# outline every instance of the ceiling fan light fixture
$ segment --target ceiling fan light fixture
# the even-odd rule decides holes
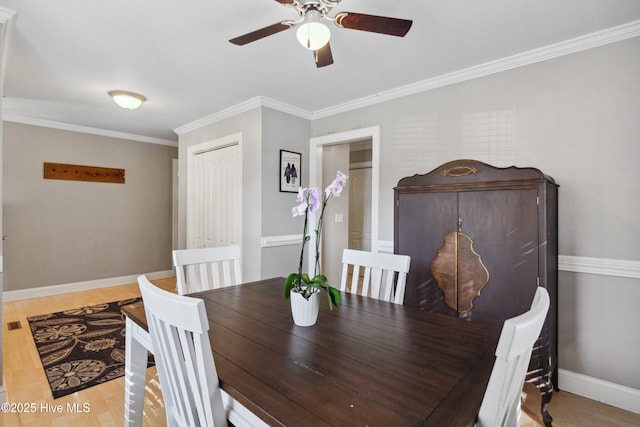
[[[298,40],[303,47],[310,50],[315,51],[321,48],[327,44],[331,36],[331,33],[328,27],[320,21],[321,17],[321,13],[315,10],[311,10],[306,13],[303,23],[298,28],[296,33]]]
[[[142,103],[146,101],[146,97],[142,95],[133,92],[118,90],[114,90],[107,92],[113,99],[116,104],[122,108],[130,110],[136,109],[142,105]]]

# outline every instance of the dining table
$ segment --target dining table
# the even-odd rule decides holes
[[[227,398],[240,403],[267,425],[282,426],[472,426],[478,413],[493,365],[500,327],[466,320],[344,292],[340,306],[330,309],[327,299],[321,299],[320,310],[316,324],[309,327],[296,326],[292,319],[289,302],[283,295],[284,278],[272,278],[189,295],[204,300],[209,323],[209,335],[221,389]],[[122,308],[126,317],[125,426],[141,426],[148,349],[152,351],[143,302]]]

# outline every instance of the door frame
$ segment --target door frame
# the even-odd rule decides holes
[[[2,97],[4,93],[5,70],[8,57],[8,52],[14,31],[17,15],[15,11],[0,6],[0,200],[3,200],[2,185],[3,178],[2,161],[3,135],[2,131],[3,127],[2,118],[3,114],[3,104]],[[3,358],[3,354],[0,352],[0,403],[7,403],[7,397],[6,388],[4,384]],[[3,250],[1,242],[0,245],[0,319],[2,319],[3,311],[3,280],[2,276],[3,266]],[[2,204],[0,204],[0,236],[3,236],[2,221],[3,209]],[[0,349],[3,349],[3,329],[0,329]]]
[[[237,145],[239,146],[240,158],[239,162],[241,171],[239,171],[238,176],[241,181],[240,188],[243,189],[243,162],[242,133],[238,133],[187,147],[187,210],[186,215],[187,219],[186,230],[186,248],[194,248],[193,224],[194,206],[194,174],[195,156],[199,154],[207,152]],[[243,235],[243,228],[241,225],[240,230],[239,243],[242,249]],[[242,206],[243,201],[240,197],[240,211],[244,217]],[[243,217],[239,222],[243,225]]]
[[[176,159],[172,159],[172,250],[178,249],[179,245],[178,234],[179,227],[178,216],[179,184],[179,159],[175,158]]]
[[[310,138],[309,183],[309,187],[317,187],[321,186],[322,180],[322,150],[323,146],[342,144],[358,141],[365,139],[371,139],[372,143],[372,186],[371,209],[371,248],[372,252],[378,252],[379,248],[378,235],[379,179],[380,153],[380,126],[371,126],[373,127],[362,128],[350,131],[336,133],[324,136]],[[308,271],[313,271],[315,259],[311,255],[308,260]],[[310,238],[309,247],[314,248],[316,239],[314,233],[310,233]],[[312,212],[309,216],[310,224],[316,223],[316,215]]]

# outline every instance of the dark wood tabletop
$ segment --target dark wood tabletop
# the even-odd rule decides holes
[[[494,353],[500,331],[499,327],[471,322],[350,294],[342,294],[342,306],[331,311],[323,298],[317,324],[311,327],[294,326],[288,301],[283,298],[283,278],[275,278],[192,295],[204,299],[210,324],[210,338],[221,386],[227,393],[272,425],[299,426],[462,426],[472,424],[480,406],[494,360]],[[137,323],[146,327],[146,320],[142,303],[122,309]]]

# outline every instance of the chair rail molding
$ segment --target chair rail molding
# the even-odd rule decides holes
[[[630,278],[640,278],[640,261],[625,260],[601,258],[584,257],[560,255],[558,258],[558,269],[563,271],[621,277]]]
[[[640,261],[614,259],[606,258],[585,257],[564,255],[558,255],[558,270],[570,272],[630,278],[640,278]],[[379,240],[377,249],[382,252],[394,253],[394,247],[393,241]]]
[[[285,235],[265,236],[261,237],[261,248],[284,246],[299,245],[302,243],[302,234],[296,234],[292,235]]]
[[[379,240],[377,246],[378,252],[390,253],[394,253],[394,242],[392,241],[387,241]]]

